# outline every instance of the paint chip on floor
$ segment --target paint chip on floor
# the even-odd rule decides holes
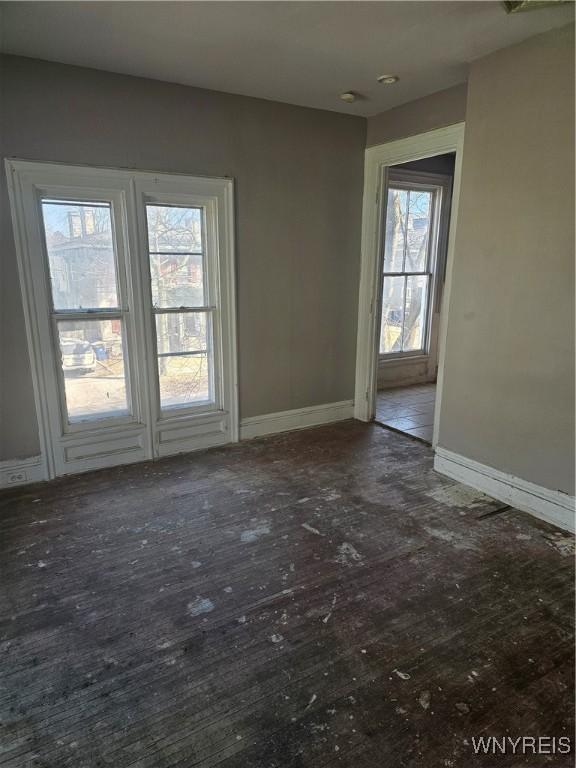
[[[214,603],[208,598],[198,596],[196,599],[188,603],[187,607],[187,611],[190,616],[197,616],[203,614],[208,613],[214,610]]]

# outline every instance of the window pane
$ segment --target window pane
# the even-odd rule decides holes
[[[207,313],[181,312],[177,313],[160,313],[156,315],[157,350],[160,355],[164,354],[206,351],[207,347]]]
[[[146,205],[153,305],[158,307],[204,306],[204,284],[202,226],[202,209],[178,206],[156,205]]]
[[[209,358],[207,353],[202,354],[165,357],[159,357],[158,362],[161,408],[185,407],[203,402],[212,402],[209,363]]]
[[[66,402],[69,422],[74,422],[101,417],[117,416],[129,413],[123,346],[123,338],[121,320],[62,321],[58,322],[58,328],[61,362],[64,379]]]
[[[42,200],[42,211],[51,282],[53,305],[56,310],[118,307],[115,259],[113,240],[111,206],[107,203],[84,203],[69,201]]]
[[[384,272],[399,272],[403,271],[404,254],[406,238],[406,221],[408,202],[408,193],[403,190],[390,188],[388,192],[384,258]]]
[[[411,190],[409,194],[407,240],[406,258],[404,271],[425,271],[427,267],[427,256],[430,226],[432,193],[428,191]]]
[[[148,204],[146,207],[148,230],[149,250],[153,253],[163,252],[198,253],[202,252],[202,209],[197,207],[191,207]]]
[[[422,350],[424,342],[426,317],[427,293],[429,279],[428,276],[407,276],[405,304],[404,321],[403,351],[415,351]]]
[[[385,354],[402,351],[402,330],[404,314],[404,298],[405,278],[400,276],[384,277],[383,282],[382,314],[380,348],[380,353]]]
[[[195,307],[204,306],[203,271],[203,255],[187,254],[150,254],[150,263],[153,306],[160,308]]]
[[[213,402],[211,379],[211,359],[209,354],[210,324],[210,317],[208,313],[162,313],[156,315],[157,346],[159,355],[158,360],[161,408],[190,406],[200,402]]]

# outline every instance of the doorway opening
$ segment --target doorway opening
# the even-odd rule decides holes
[[[381,424],[432,444],[438,365],[438,343],[442,295],[445,276],[451,201],[456,157],[455,151],[415,161],[389,166],[383,192],[383,225],[381,229],[382,268],[380,282],[380,317],[375,418]]]
[[[377,419],[377,398],[379,391],[388,395],[387,408],[381,403],[380,414],[393,429],[408,430],[412,438],[430,441],[430,432],[419,434],[415,431],[425,426],[416,416],[416,409],[426,410],[433,420],[431,443],[437,445],[441,415],[445,348],[464,141],[464,122],[368,148],[365,155],[364,192],[354,411],[355,418],[367,422]],[[394,418],[399,419],[402,407],[412,423],[390,424]],[[399,388],[415,387],[404,395]],[[389,192],[391,217],[388,221]],[[412,402],[399,402],[403,396]]]

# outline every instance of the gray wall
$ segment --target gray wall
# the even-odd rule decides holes
[[[405,137],[422,133],[459,122],[464,121],[466,113],[467,87],[466,82],[450,88],[399,106],[369,118],[367,130],[367,146],[372,146]]]
[[[449,154],[439,155],[405,163],[399,164],[393,167],[405,170],[411,170],[424,172],[445,174],[454,177],[456,153],[447,153]]]
[[[532,39],[520,45],[497,52],[473,65],[469,81],[462,182],[449,320],[439,444],[445,448],[550,489],[574,493],[574,32],[568,27]]]
[[[354,382],[363,162],[367,121],[361,118],[7,55],[2,58],[2,156],[207,175],[229,175],[236,178],[240,412],[243,417],[349,399],[354,397]],[[38,454],[38,436],[14,249],[3,168],[0,207],[1,240],[0,460]]]

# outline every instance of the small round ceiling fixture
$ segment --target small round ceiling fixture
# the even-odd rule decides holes
[[[399,76],[394,74],[384,74],[377,77],[377,81],[382,84],[389,85],[396,84],[399,80]]]
[[[357,96],[354,92],[350,91],[346,92],[344,92],[340,94],[340,99],[345,102],[348,103],[352,103],[356,100]]]

